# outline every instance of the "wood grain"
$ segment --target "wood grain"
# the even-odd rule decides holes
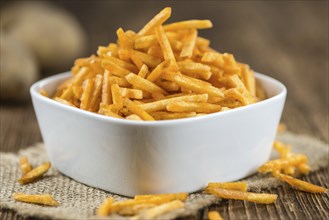
[[[288,87],[288,96],[282,119],[290,131],[301,134],[307,134],[328,142],[329,138],[328,109],[328,1],[309,2],[305,1],[274,1],[262,2],[258,1],[236,2],[198,1],[160,2],[149,4],[145,2],[132,2],[126,1],[122,3],[105,1],[81,1],[78,8],[75,1],[57,1],[58,5],[66,8],[77,16],[90,34],[90,52],[95,51],[98,44],[105,44],[116,39],[114,33],[119,24],[137,30],[157,11],[166,5],[171,5],[173,9],[173,20],[188,18],[209,18],[214,21],[215,29],[201,32],[202,35],[211,39],[213,47],[236,54],[238,59],[248,63],[257,71],[265,73],[282,81]],[[297,191],[286,185],[266,192],[279,194],[279,200],[273,205],[262,205],[240,201],[226,200],[202,210],[196,215],[185,219],[206,219],[208,210],[218,210],[225,219],[329,219],[329,194],[313,194]],[[21,148],[42,140],[31,103],[23,104],[1,103],[0,110],[0,143],[1,151],[8,152],[14,152]],[[329,188],[329,166],[304,178],[305,180]],[[0,219],[26,219],[9,210],[1,210]],[[122,12],[136,16],[133,22],[128,16],[124,16]],[[93,14],[92,19],[84,14]]]

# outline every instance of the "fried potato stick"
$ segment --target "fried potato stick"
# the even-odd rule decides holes
[[[14,193],[13,196],[13,198],[17,201],[42,205],[51,206],[58,206],[61,204],[55,200],[51,195],[47,194],[42,194],[38,195],[38,194],[31,195],[20,193]]]
[[[22,185],[33,182],[37,180],[43,176],[49,169],[51,166],[50,162],[45,162],[45,163],[33,169],[27,173],[17,181]]]
[[[275,202],[277,198],[276,194],[256,193],[247,192],[231,190],[218,188],[208,188],[207,187],[206,192],[214,195],[224,199],[229,199],[242,200],[263,204],[271,204]]]

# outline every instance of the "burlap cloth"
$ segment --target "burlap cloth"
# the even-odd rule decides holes
[[[127,198],[112,194],[99,189],[90,187],[75,181],[59,173],[56,169],[52,168],[44,178],[34,183],[22,186],[18,184],[17,179],[22,175],[18,165],[19,156],[24,155],[28,157],[32,165],[38,165],[48,160],[46,154],[43,144],[37,144],[23,150],[17,154],[9,153],[1,153],[1,172],[0,176],[1,182],[1,201],[0,205],[1,209],[9,209],[14,210],[23,216],[58,219],[86,219],[91,218],[95,219],[95,210],[104,200],[107,196],[113,196],[117,200],[123,200]],[[309,158],[309,163],[313,171],[328,165],[329,156],[328,155],[329,151],[328,144],[307,136],[293,134],[287,132],[278,136],[278,140],[283,142],[292,144],[294,152],[306,154]],[[186,203],[186,207],[159,217],[162,219],[173,219],[173,218],[193,215],[200,209],[220,201],[220,199],[199,192],[191,194]],[[12,199],[13,192],[23,192],[29,194],[39,194],[44,193],[53,195],[55,199],[62,204],[58,207],[47,207],[17,202]],[[245,179],[249,185],[250,191],[257,192],[285,184],[265,175],[257,174]],[[124,217],[116,216],[112,216],[108,218],[118,219]],[[276,153],[272,152],[272,157],[277,157]]]

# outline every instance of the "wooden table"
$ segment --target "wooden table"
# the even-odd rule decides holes
[[[197,17],[210,19],[214,20],[215,30],[202,32],[200,34],[211,39],[213,47],[223,51],[233,52],[238,59],[248,63],[259,72],[263,72],[282,81],[288,87],[288,96],[282,120],[287,126],[290,131],[301,134],[307,134],[328,142],[328,18],[328,1],[308,2],[296,1],[262,3],[257,1],[243,2],[216,2],[212,1],[204,3],[183,1],[171,3],[173,7],[174,20]],[[318,195],[300,192],[284,185],[268,192],[279,194],[278,201],[275,205],[261,205],[240,201],[226,200],[217,205],[212,206],[201,211],[193,219],[204,219],[208,210],[218,210],[225,219],[329,219],[329,194],[322,194]],[[77,9],[75,3],[68,1],[57,3],[75,13],[91,34],[91,51],[95,51],[96,45],[113,41],[115,36],[109,36],[108,32],[113,34],[120,21],[127,26],[128,18],[118,15],[117,10],[128,10],[128,14],[137,7],[136,17],[142,16],[142,8],[146,3],[125,2],[121,4],[113,2],[97,1],[91,5],[83,0]],[[31,103],[23,104],[2,102],[0,107],[1,127],[1,134],[0,141],[1,151],[12,152],[41,140],[41,136]],[[309,175],[303,179],[329,188],[329,167]],[[149,10],[145,11],[145,18],[135,21],[132,28],[137,29],[165,4],[161,2],[148,5]],[[104,18],[105,11],[113,16],[105,35],[104,24],[96,27],[83,14],[87,12],[95,15],[92,22],[101,22]],[[3,210],[0,215],[0,219],[25,219],[11,211]],[[190,8],[186,10],[186,3]]]

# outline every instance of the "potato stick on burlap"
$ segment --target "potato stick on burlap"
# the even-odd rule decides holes
[[[42,205],[51,206],[58,206],[61,204],[55,200],[51,195],[46,194],[42,194],[38,195],[38,194],[31,195],[20,193],[14,193],[13,196],[13,198],[17,201]]]
[[[33,169],[27,173],[22,177],[17,181],[21,184],[21,185],[33,182],[40,178],[48,171],[51,166],[50,162],[45,162],[45,163]]]

